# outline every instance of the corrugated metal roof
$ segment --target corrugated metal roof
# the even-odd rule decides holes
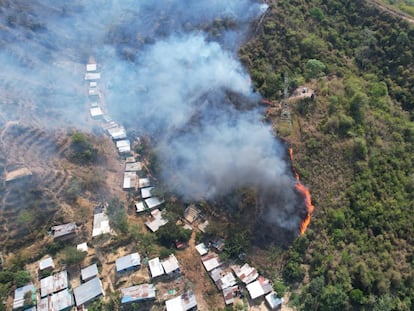
[[[71,222],[73,223],[64,224],[51,227],[51,230],[54,238],[56,238],[71,234],[76,232],[76,224],[75,222]]]
[[[144,188],[141,188],[141,195],[142,199],[145,199],[151,197],[152,195],[151,191],[153,190],[153,187],[148,187]]]
[[[188,291],[180,296],[174,298],[166,301],[166,310],[169,311],[186,311],[191,309],[197,306],[197,304],[195,296],[193,292],[192,291]]]
[[[166,274],[168,274],[180,269],[178,261],[174,254],[170,254],[168,258],[162,261],[162,265],[164,269]]]
[[[195,247],[198,253],[202,256],[208,253],[208,249],[204,243],[201,243],[195,246]]]
[[[156,289],[154,285],[152,284],[143,284],[135,286],[134,286],[122,289],[121,290],[122,295],[121,302],[122,303],[129,303],[135,301],[141,301],[149,299],[155,299],[156,295]]]
[[[104,294],[102,287],[101,280],[97,277],[96,277],[91,280],[73,289],[76,303],[76,307],[86,303],[91,301],[100,296]]]
[[[74,305],[73,295],[67,290],[64,290],[57,293],[50,295],[46,297],[42,298],[37,306],[38,311],[60,311],[66,309]]]
[[[93,264],[85,268],[81,269],[81,276],[84,281],[89,279],[93,277],[98,275],[98,269],[96,264]]]
[[[52,258],[50,257],[46,257],[48,258],[42,259],[39,263],[39,269],[42,270],[46,269],[51,268],[53,269],[54,267],[54,263]]]
[[[277,308],[280,307],[283,302],[283,298],[279,298],[275,292],[273,292],[265,296],[265,298],[267,302],[272,310]]]
[[[261,277],[257,280],[247,285],[246,288],[249,292],[251,299],[254,299],[262,296],[272,291],[272,286],[269,280],[264,278],[265,277]]]
[[[94,214],[93,230],[92,235],[94,237],[102,234],[109,233],[110,233],[110,229],[109,220],[108,216],[104,213],[103,212],[101,213]]]
[[[146,199],[145,200],[145,204],[147,205],[148,209],[152,209],[157,207],[164,203],[165,202],[157,197],[151,197]]]
[[[207,271],[208,272],[218,267],[222,264],[219,259],[218,255],[214,254],[210,254],[203,257],[202,258],[202,262],[204,266]]]
[[[116,269],[118,272],[121,271],[134,267],[139,266],[140,264],[140,255],[137,253],[133,253],[126,256],[116,259]]]
[[[15,309],[20,308],[24,306],[24,297],[26,293],[31,292],[34,296],[36,292],[36,289],[33,284],[29,284],[22,287],[16,289],[14,294],[13,309]]]
[[[41,288],[41,297],[54,293],[67,288],[68,286],[68,278],[67,271],[65,270],[40,280]]]
[[[243,283],[248,284],[252,282],[256,279],[258,278],[259,274],[258,274],[256,269],[250,266],[246,263],[241,268],[239,265],[235,265],[231,267],[234,272],[236,275]]]
[[[148,261],[151,277],[154,278],[160,276],[164,274],[164,270],[159,259],[159,256]]]

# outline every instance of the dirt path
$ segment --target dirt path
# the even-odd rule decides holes
[[[380,9],[387,12],[392,15],[403,19],[412,24],[414,24],[414,18],[407,14],[391,6],[389,6],[383,3],[382,1],[378,0],[366,0],[367,2],[368,3],[378,7]]]

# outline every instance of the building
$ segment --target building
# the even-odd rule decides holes
[[[68,286],[68,277],[67,272],[66,270],[55,274],[42,279],[40,281],[41,288],[40,289],[41,297],[44,297],[51,294],[62,290],[67,288]]]
[[[88,81],[99,80],[101,78],[101,74],[96,72],[89,72],[85,73],[84,79]]]
[[[95,277],[87,282],[82,284],[78,287],[74,288],[73,292],[75,297],[76,306],[78,307],[86,304],[87,305],[101,296],[105,295],[104,294],[101,281],[98,277]]]
[[[198,253],[202,256],[206,255],[208,253],[208,249],[204,243],[201,243],[195,246],[195,247]]]
[[[204,266],[207,272],[209,272],[218,267],[222,265],[222,264],[217,254],[212,253],[212,254],[207,255],[202,257],[201,259]]]
[[[74,236],[75,234],[76,236],[76,231],[77,227],[75,222],[71,222],[73,223],[64,224],[51,227],[51,232],[54,238],[69,238]]]
[[[151,197],[146,199],[145,198],[145,203],[148,209],[150,209],[150,210],[160,206],[164,203],[164,200],[162,200],[157,197]]]
[[[121,303],[124,304],[135,302],[141,302],[149,300],[152,300],[156,298],[156,289],[154,285],[152,284],[143,284],[139,285],[126,288],[121,289]]]
[[[50,257],[49,257],[42,259],[39,263],[39,270],[42,271],[49,270],[53,270],[55,266],[52,258]]]
[[[16,289],[14,293],[13,307],[13,310],[27,308],[36,304],[36,289],[33,284],[29,284],[24,286]]]
[[[123,187],[124,190],[134,189],[136,188],[137,180],[138,179],[137,176],[136,172],[124,172]]]
[[[126,153],[130,153],[131,151],[131,145],[129,140],[127,139],[122,139],[124,140],[120,140],[116,141],[116,146],[118,150],[118,152],[122,154]]]
[[[154,209],[156,210],[151,211],[151,218],[144,224],[153,232],[157,232],[160,227],[166,225],[164,224],[168,223],[168,220],[164,219],[162,215],[162,212],[158,209]]]
[[[191,291],[187,291],[187,292],[179,296],[172,299],[168,300],[165,302],[167,311],[181,311],[196,310],[197,304],[195,296],[193,292]]]
[[[259,275],[256,269],[252,267],[250,267],[247,263],[242,266],[237,265],[231,266],[231,267],[233,271],[240,280],[246,285],[252,282],[257,279]]]
[[[224,241],[224,239],[220,238],[215,238],[215,239],[210,241],[211,245],[216,251],[221,252],[222,252],[223,249],[225,244]]]
[[[89,62],[91,63],[86,64],[86,71],[89,72],[93,72],[97,70],[97,64],[93,62]]]
[[[92,118],[99,118],[103,116],[103,112],[101,108],[99,107],[93,107],[91,108],[90,109],[90,114]]]
[[[140,201],[139,202],[135,202],[136,212],[138,213],[146,211],[147,209],[146,204],[145,206],[144,202]]]
[[[170,254],[169,257],[161,262],[162,266],[163,267],[166,274],[170,276],[172,276],[180,273],[180,269],[178,261],[174,254]]]
[[[144,187],[146,188],[141,188],[141,198],[144,199],[151,197],[152,197],[152,193],[151,192],[153,189],[153,187]]]
[[[209,274],[210,276],[213,280],[219,290],[234,286],[237,282],[232,272],[225,271],[225,270],[220,267],[216,267],[218,268],[212,270]]]
[[[110,229],[109,220],[108,216],[103,212],[98,213],[94,214],[92,237],[95,237],[103,234],[110,233]]]
[[[279,298],[275,292],[272,292],[265,296],[265,298],[266,302],[270,310],[279,310],[281,307],[283,302],[283,298]]]
[[[255,299],[261,297],[266,294],[272,291],[273,288],[271,282],[267,279],[261,276],[255,281],[247,285],[246,288],[248,291],[251,298],[251,299]]]
[[[41,299],[37,306],[37,310],[40,311],[61,311],[70,310],[74,304],[74,301],[73,296],[68,290],[64,290],[54,294],[44,297]]]
[[[137,253],[133,253],[128,255],[117,259],[116,260],[115,265],[116,263],[116,270],[119,274],[124,272],[133,270],[138,269],[141,263],[140,260],[140,255]]]
[[[96,264],[93,264],[89,266],[82,269],[81,270],[81,278],[83,282],[85,282],[93,278],[99,274],[98,269]]]
[[[151,278],[156,278],[156,277],[164,275],[164,269],[160,261],[159,256],[148,261],[148,264],[150,272]]]
[[[227,305],[233,304],[234,300],[234,298],[239,292],[239,288],[236,284],[235,286],[225,288],[224,290],[223,288],[223,295],[225,302],[226,306]]]
[[[109,128],[107,128],[108,133],[112,138],[114,140],[126,139],[127,138],[126,131],[124,127],[119,125],[114,122],[113,122]]]
[[[143,188],[148,187],[151,185],[151,182],[149,178],[140,178],[139,181],[139,188]]]
[[[88,252],[88,249],[87,242],[82,243],[77,245],[77,250],[80,251],[84,252]]]
[[[137,172],[142,170],[142,163],[140,162],[127,162],[125,165],[125,171],[130,172]]]
[[[199,217],[200,215],[200,211],[192,204],[185,209],[184,214],[184,218],[189,224],[193,224]]]
[[[202,232],[205,233],[205,231],[209,223],[208,220],[205,220],[205,221],[201,223],[198,225],[198,229]]]

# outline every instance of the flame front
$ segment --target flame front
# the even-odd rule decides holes
[[[305,232],[311,220],[311,214],[312,214],[314,210],[314,206],[311,201],[311,195],[309,189],[300,182],[299,176],[295,169],[293,168],[294,173],[297,181],[296,184],[296,188],[303,196],[305,200],[305,204],[307,209],[307,213],[306,217],[302,221],[300,228],[300,233],[302,236]],[[292,163],[292,168],[293,166],[293,149],[289,147],[289,153],[290,159]]]

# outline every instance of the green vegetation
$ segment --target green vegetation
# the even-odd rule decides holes
[[[73,246],[67,246],[62,250],[63,262],[64,264],[69,265],[76,265],[81,263],[86,257],[87,253],[82,251],[77,250],[77,248]]]
[[[172,248],[170,247],[176,242],[186,242],[190,239],[191,235],[191,230],[187,229],[185,229],[181,226],[177,226],[174,222],[170,221],[166,224],[167,225],[162,226],[156,233],[157,238],[159,243],[164,246],[168,248]]]
[[[414,130],[412,119],[414,108],[414,28],[404,21],[362,2],[348,2],[333,0],[283,1],[272,2],[270,11],[263,22],[263,32],[240,50],[241,57],[250,70],[257,89],[271,99],[281,98],[284,74],[288,72],[290,89],[294,89],[303,81],[316,78],[310,82],[317,93],[315,102],[300,101],[292,105],[295,112],[292,135],[285,138],[294,142],[296,168],[304,181],[311,186],[313,200],[317,208],[310,227],[279,260],[284,260],[281,273],[286,283],[298,293],[292,300],[300,310],[412,310],[414,306],[414,256],[413,224]]]
[[[123,233],[127,233],[128,231],[128,225],[126,212],[124,204],[117,198],[112,198],[109,203],[109,205],[107,210],[108,216],[113,227],[114,227],[118,230]]]
[[[68,158],[75,163],[80,164],[89,164],[95,162],[97,158],[98,151],[93,145],[90,139],[86,134],[79,132],[75,132],[71,137],[71,152]]]

